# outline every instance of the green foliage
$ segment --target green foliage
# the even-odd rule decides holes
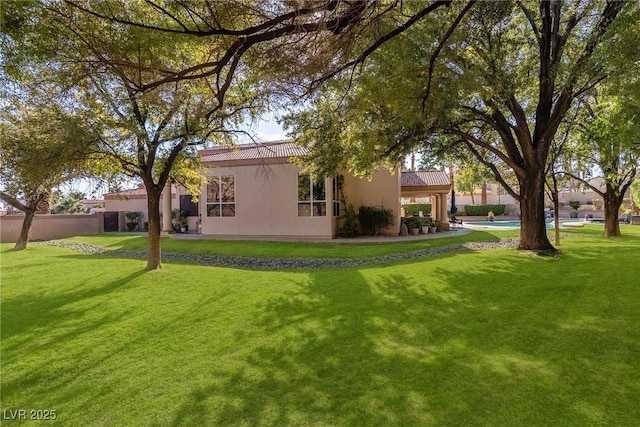
[[[132,222],[138,222],[142,216],[143,215],[142,212],[136,211],[129,211],[131,212],[126,212],[125,215],[128,220]]]
[[[430,217],[409,217],[404,219],[405,223],[409,229],[416,228],[420,229],[425,226],[430,227],[436,227],[440,224]]]
[[[580,201],[569,201],[569,204],[572,209],[577,210],[579,209],[580,205]]]
[[[419,215],[419,212],[422,211],[424,216],[430,215],[432,207],[430,203],[410,203],[402,205],[405,211],[405,216],[412,216]]]
[[[53,208],[54,213],[66,213],[71,214],[75,213],[84,212],[84,208],[78,199],[72,197],[68,197],[58,202]]]
[[[360,225],[358,219],[358,214],[352,204],[347,204],[345,208],[344,219],[344,223],[337,232],[337,235],[341,237],[354,237],[360,234]]]
[[[636,179],[632,184],[630,187],[631,191],[631,197],[633,202],[636,207],[636,210],[640,209],[640,179]]]
[[[392,211],[390,209],[386,209],[382,207],[360,206],[358,213],[358,218],[359,222],[366,234],[371,236],[378,235],[382,232],[382,230],[392,225],[394,218]]]
[[[486,205],[465,205],[465,211],[466,215],[471,216],[488,216],[490,211],[495,215],[502,215],[505,213],[506,207],[504,204],[488,204]]]

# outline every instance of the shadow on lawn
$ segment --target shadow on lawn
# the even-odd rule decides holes
[[[97,322],[84,323],[80,326],[69,330],[66,334],[53,336],[46,330],[57,331],[60,325],[83,318],[94,307],[84,304],[79,307],[76,303],[89,301],[94,298],[104,296],[116,291],[147,272],[146,270],[139,270],[103,286],[97,287],[91,287],[89,278],[79,290],[63,293],[41,294],[28,293],[23,296],[4,299],[2,305],[2,339],[7,340],[14,336],[31,336],[27,332],[33,330],[45,330],[38,335],[60,340],[69,338],[93,331],[108,322],[117,321],[119,317],[106,316]],[[26,343],[13,340],[10,345],[3,345],[4,352],[4,362],[9,364],[12,360],[8,354],[20,354],[12,350]],[[95,259],[91,256],[85,255],[72,255],[65,257]],[[43,341],[40,345],[30,344],[33,351],[49,343]]]
[[[510,253],[502,259],[475,265],[472,271],[429,267],[429,263],[405,263],[407,273],[384,274],[384,268],[311,272],[309,282],[299,293],[271,301],[257,310],[261,337],[267,337],[251,354],[238,360],[234,373],[213,369],[211,386],[193,390],[189,400],[175,414],[172,425],[211,423],[219,424],[340,425],[588,425],[611,422],[631,423],[640,416],[633,395],[639,393],[636,356],[640,340],[629,336],[639,298],[637,294],[625,307],[600,305],[601,291],[562,276],[562,269],[576,269],[586,261],[570,256],[561,261]],[[589,263],[606,268],[607,250],[591,250]],[[250,342],[255,336],[239,334],[239,344]],[[559,271],[548,263],[564,262]],[[217,411],[212,413],[210,401],[215,400]]]

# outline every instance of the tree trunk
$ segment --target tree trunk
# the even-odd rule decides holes
[[[30,229],[35,215],[35,210],[25,210],[25,217],[23,221],[21,231],[18,239],[14,247],[14,250],[23,250],[27,248],[28,241]]]
[[[482,182],[481,191],[481,203],[482,205],[486,205],[487,203],[487,184],[486,180]]]
[[[161,230],[160,217],[160,199],[161,191],[147,188],[148,226],[148,239],[147,270],[154,270],[161,269],[161,253],[160,234]]]
[[[531,170],[527,177],[520,180],[520,193],[521,223],[520,242],[519,249],[550,253],[551,254],[557,252],[556,248],[550,243],[547,235],[544,208],[544,189],[545,181],[543,168],[537,171]]]
[[[604,211],[605,221],[603,235],[606,237],[614,237],[621,236],[618,216],[620,207],[622,203],[622,198],[616,196],[614,189],[607,183],[607,190],[604,194]]]

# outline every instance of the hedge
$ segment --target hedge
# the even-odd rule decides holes
[[[405,204],[401,206],[405,209],[405,216],[409,217],[410,216],[417,216],[419,213],[419,211],[422,211],[424,216],[428,216],[431,212],[431,204],[427,203],[413,203],[409,204]]]
[[[506,209],[506,205],[502,204],[489,204],[485,205],[465,205],[465,212],[467,216],[488,216],[488,213],[491,212],[496,216],[505,214]]]

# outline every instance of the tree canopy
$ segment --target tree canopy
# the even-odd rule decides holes
[[[435,11],[376,51],[357,74],[346,75],[339,81],[326,86],[307,109],[293,112],[285,121],[293,136],[311,146],[313,158],[333,168],[340,163],[353,170],[364,170],[380,159],[396,161],[416,146],[425,145],[432,146],[448,140],[436,136],[444,134],[452,136],[456,144],[462,144],[475,155],[476,159],[492,170],[497,180],[520,202],[522,215],[520,248],[554,252],[547,238],[544,220],[544,176],[549,149],[562,122],[581,96],[599,85],[611,71],[600,60],[620,43],[621,29],[637,15],[638,5],[631,2],[508,2],[453,2],[450,8]],[[518,182],[515,188],[505,179],[501,165],[506,165],[517,177]]]

